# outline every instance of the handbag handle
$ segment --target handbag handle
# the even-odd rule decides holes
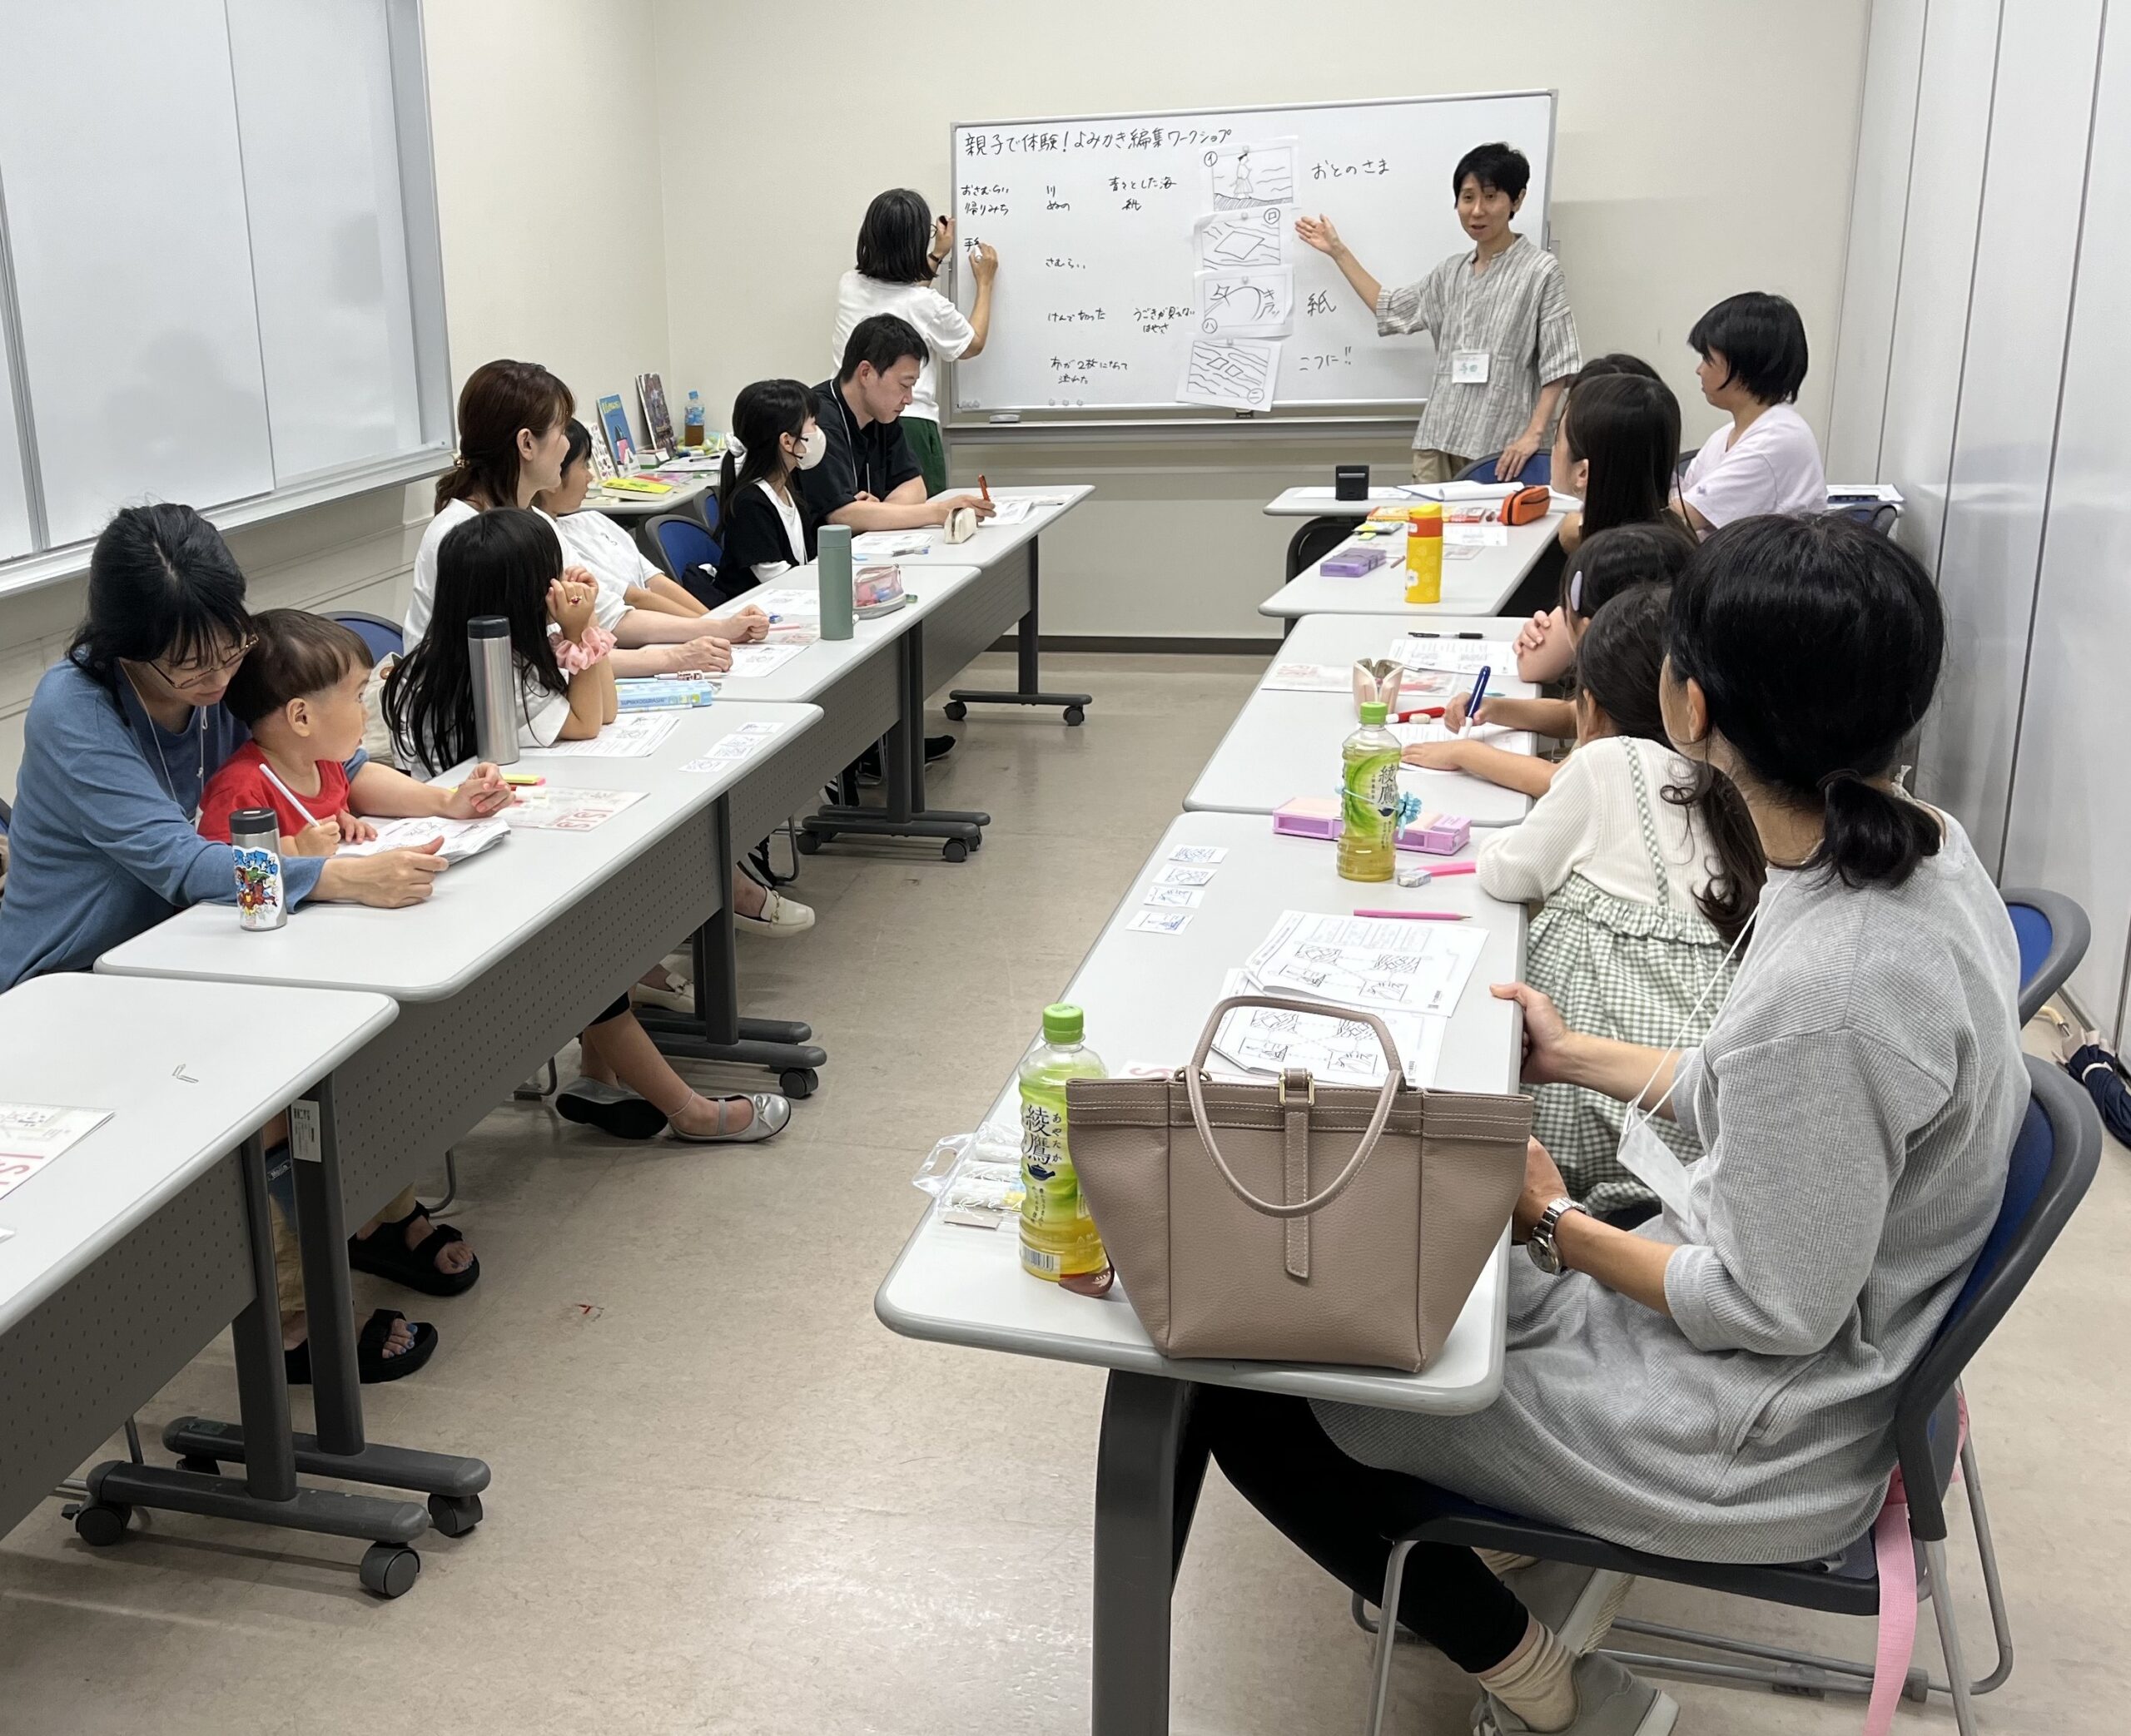
[[[1213,1010],[1185,1076],[1186,1090],[1196,1130],[1224,1180],[1248,1206],[1269,1218],[1290,1219],[1308,1216],[1334,1200],[1348,1188],[1375,1148],[1393,1108],[1403,1074],[1393,1038],[1382,1020],[1373,1014],[1359,1009],[1337,1008],[1264,995],[1239,995],[1225,998]],[[1368,1126],[1351,1160],[1339,1175],[1320,1193],[1294,1205],[1276,1204],[1259,1198],[1239,1181],[1219,1149],[1210,1127],[1203,1095],[1203,1068],[1222,1019],[1230,1010],[1245,1007],[1262,1007],[1317,1016],[1351,1017],[1366,1023],[1377,1036],[1387,1064],[1387,1075]]]

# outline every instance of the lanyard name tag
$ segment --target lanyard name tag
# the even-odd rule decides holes
[[[1485,384],[1488,381],[1490,355],[1487,350],[1457,350],[1453,355],[1453,380],[1454,384]]]

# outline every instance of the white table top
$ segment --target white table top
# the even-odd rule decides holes
[[[895,563],[911,568],[903,575],[905,588],[912,600],[902,608],[884,616],[856,620],[852,639],[842,641],[818,640],[767,675],[747,678],[718,677],[722,697],[733,700],[802,702],[813,701],[854,666],[874,656],[981,573],[974,564],[916,566],[907,561]],[[797,588],[818,598],[819,569],[816,562],[780,574],[767,589]],[[744,592],[738,600],[744,603],[755,593]]]
[[[1372,482],[1366,499],[1346,500],[1338,499],[1331,485],[1291,486],[1266,504],[1263,510],[1267,516],[1323,518],[1363,518],[1375,506],[1410,503],[1420,497],[1403,488]]]
[[[587,831],[524,831],[445,871],[428,901],[405,910],[383,910],[344,903],[305,905],[279,930],[242,932],[232,905],[196,905],[102,956],[96,969],[111,974],[373,990],[402,1001],[442,1000],[456,994],[564,909],[714,801],[750,771],[764,765],[822,717],[819,707],[722,699],[712,707],[677,713],[678,724],[653,755],[636,758],[558,756],[527,751],[514,769],[544,776],[551,784],[602,790],[645,790],[647,796]],[[787,728],[749,758],[722,761],[706,773],[683,769],[746,722],[780,721]]]
[[[1522,910],[1488,899],[1470,875],[1436,882],[1415,892],[1358,886],[1338,878],[1329,845],[1274,835],[1262,819],[1187,813],[1173,823],[1061,998],[1085,1009],[1090,1044],[1115,1072],[1140,1063],[1169,1067],[1187,1062],[1229,970],[1241,964],[1285,908],[1343,912],[1361,904],[1473,910],[1484,921],[1489,942],[1447,1032],[1437,1083],[1444,1089],[1495,1092],[1515,1089],[1522,1034],[1513,1005],[1491,998],[1487,987],[1522,973],[1525,922]],[[1499,1391],[1504,1330],[1503,1242],[1477,1283],[1444,1347],[1428,1370],[1416,1376],[1351,1368],[1264,1363],[1172,1361],[1159,1355],[1120,1292],[1095,1302],[1023,1274],[1013,1227],[987,1232],[946,1224],[928,1211],[878,1292],[874,1306],[883,1323],[907,1336],[1105,1367],[1446,1415],[1484,1409]],[[1229,851],[1189,927],[1175,935],[1127,930],[1145,888],[1173,847],[1180,843],[1223,845]],[[1016,1086],[1011,1076],[992,1114],[1011,1109]]]
[[[113,1111],[111,1117],[0,1201],[0,1303],[2,1332],[99,1257],[398,1015],[393,1002],[380,995],[178,981],[132,981],[66,972],[31,980],[0,996],[0,1100]]]
[[[1332,553],[1355,546],[1377,546],[1389,550],[1388,563],[1360,578],[1326,578],[1321,561],[1310,566],[1259,605],[1259,613],[1269,617],[1293,618],[1315,613],[1493,615],[1499,613],[1533,565],[1555,541],[1560,515],[1552,514],[1531,524],[1507,527],[1508,541],[1503,546],[1483,548],[1468,555],[1444,554],[1441,602],[1430,605],[1408,605],[1403,540],[1394,538],[1359,543],[1351,538]]]
[[[1339,786],[1340,744],[1358,725],[1352,693],[1314,693],[1259,688],[1247,700],[1185,799],[1185,810],[1269,816],[1297,795],[1333,795]],[[1344,667],[1363,657],[1383,657],[1391,642],[1416,628],[1415,615],[1311,615],[1301,619],[1272,662],[1304,662]],[[1431,809],[1467,816],[1476,827],[1513,825],[1530,811],[1530,797],[1463,773],[1403,766],[1400,786]],[[1512,639],[1520,623],[1513,618],[1429,615],[1421,630],[1444,633],[1475,632],[1488,638]],[[1513,668],[1503,680],[1491,673],[1489,692],[1508,697],[1530,697],[1535,689],[1516,677]],[[1530,733],[1518,732],[1494,739],[1505,750],[1530,752],[1536,745]]]
[[[1064,504],[1035,507],[1021,523],[1013,525],[981,524],[973,537],[960,543],[947,544],[935,530],[932,548],[924,554],[896,558],[896,563],[905,567],[969,565],[981,568],[988,568],[1035,538],[1094,492],[1092,484],[1062,484],[992,489],[994,500],[1032,496],[1063,498]],[[958,485],[947,491],[956,494],[976,492],[972,489]],[[854,557],[856,564],[867,564],[865,558]]]

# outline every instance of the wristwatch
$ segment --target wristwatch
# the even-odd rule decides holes
[[[1585,1212],[1585,1208],[1565,1195],[1553,1199],[1543,1210],[1531,1232],[1527,1245],[1531,1258],[1542,1272],[1555,1276],[1564,1270],[1555,1241],[1555,1233],[1561,1219],[1570,1212]]]

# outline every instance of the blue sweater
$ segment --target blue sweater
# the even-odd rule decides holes
[[[22,756],[9,837],[10,857],[5,898],[0,900],[0,990],[48,971],[88,968],[104,953],[196,902],[235,902],[234,858],[230,846],[201,839],[192,823],[204,782],[249,735],[222,706],[196,712],[186,730],[173,734],[153,722],[122,678],[115,695],[70,661],[61,661],[42,677],[26,717]],[[284,863],[285,896],[291,910],[315,888],[324,859],[293,858]],[[349,765],[351,774],[367,757],[360,752]]]

